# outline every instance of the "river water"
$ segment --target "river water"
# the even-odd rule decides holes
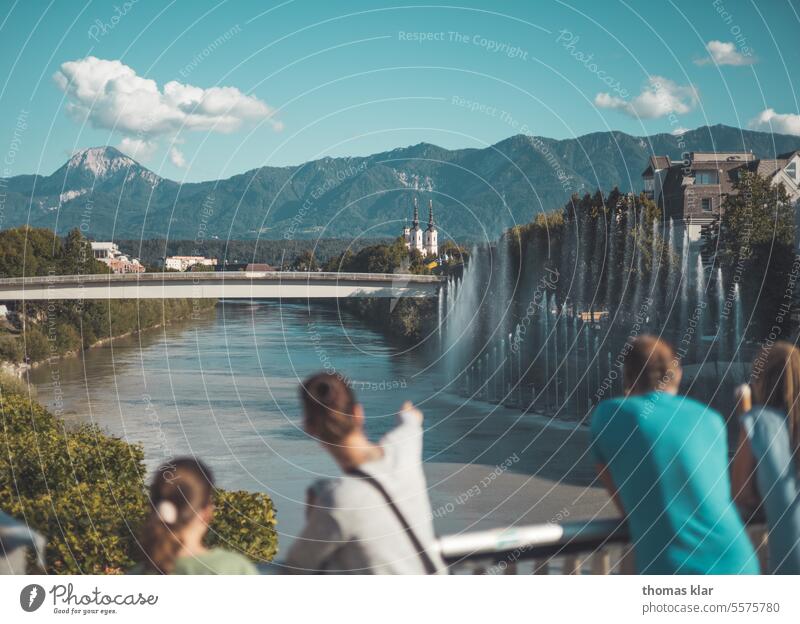
[[[349,377],[366,411],[368,433],[376,438],[393,426],[395,412],[406,398],[414,401],[425,413],[424,459],[438,533],[530,522],[542,522],[611,515],[607,499],[594,480],[585,429],[481,402],[469,402],[444,390],[448,382],[445,370],[434,357],[392,346],[383,336],[333,307],[272,302],[246,303],[222,302],[208,318],[150,330],[96,347],[79,356],[44,365],[31,372],[39,400],[68,419],[94,422],[108,432],[143,445],[149,470],[173,455],[194,454],[212,466],[221,487],[267,492],[273,498],[278,514],[281,551],[301,529],[306,487],[314,480],[339,474],[332,460],[302,431],[297,392],[299,380],[320,369],[335,370]]]

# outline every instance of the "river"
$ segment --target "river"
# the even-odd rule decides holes
[[[177,454],[195,454],[210,464],[221,487],[268,492],[276,506],[282,552],[301,528],[306,487],[316,479],[337,475],[337,467],[302,430],[297,393],[299,379],[323,368],[349,376],[366,411],[368,433],[377,438],[393,425],[396,410],[406,398],[415,402],[425,413],[424,457],[437,533],[531,522],[559,521],[613,515],[606,497],[594,479],[584,428],[481,402],[467,401],[442,389],[447,385],[445,368],[428,355],[399,348],[335,307],[269,302],[228,302],[217,305],[216,314],[204,319],[173,324],[109,342],[81,354],[38,367],[30,373],[40,401],[68,419],[94,422],[110,433],[143,445],[148,469]]]

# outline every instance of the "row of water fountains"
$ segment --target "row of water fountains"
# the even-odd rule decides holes
[[[450,277],[439,299],[439,338],[441,353],[449,372],[450,390],[467,397],[571,420],[585,420],[597,402],[622,392],[622,365],[624,346],[631,337],[644,333],[656,334],[672,342],[681,358],[686,378],[699,378],[704,372],[742,382],[746,367],[743,346],[742,305],[739,283],[724,284],[722,270],[704,260],[697,243],[690,244],[687,231],[671,223],[651,222],[652,236],[644,237],[646,222],[631,208],[624,219],[615,219],[605,228],[606,242],[597,255],[597,241],[583,246],[567,242],[581,238],[564,236],[557,254],[545,252],[529,240],[525,249],[513,249],[518,243],[504,236],[497,244],[474,247],[461,275]],[[605,270],[595,267],[605,262]]]

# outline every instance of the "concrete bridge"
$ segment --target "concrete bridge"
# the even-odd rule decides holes
[[[208,272],[119,274],[61,275],[0,279],[0,301],[34,300],[211,298],[266,299],[303,299],[359,297],[417,298],[436,297],[443,280],[440,276],[402,274],[300,272]]]

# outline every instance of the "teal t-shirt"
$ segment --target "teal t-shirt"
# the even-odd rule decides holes
[[[634,549],[637,571],[648,574],[758,574],[759,568],[753,548],[737,510],[732,502],[728,465],[728,449],[726,428],[721,415],[709,407],[687,397],[660,392],[607,400],[598,405],[592,417],[591,426],[593,451],[598,461],[607,465],[624,507]]]

